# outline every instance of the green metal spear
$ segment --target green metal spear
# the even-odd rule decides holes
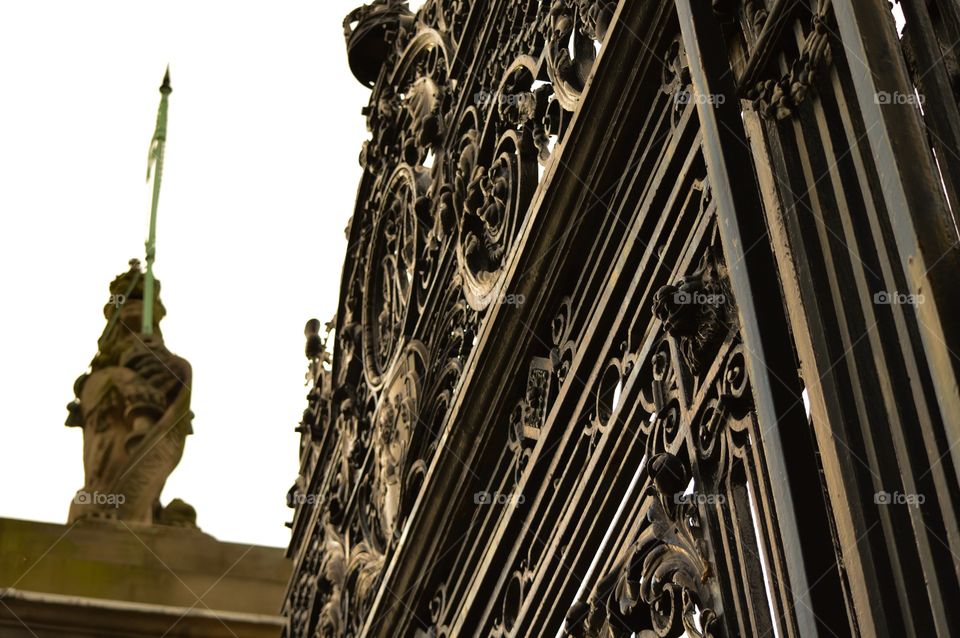
[[[148,238],[145,244],[146,248],[146,273],[144,283],[144,306],[142,314],[142,332],[145,336],[153,333],[154,285],[153,265],[155,257],[156,241],[156,228],[158,204],[162,175],[163,163],[167,129],[168,97],[171,92],[169,65],[166,70],[160,90],[162,96],[158,110],[155,133],[151,141],[148,157],[147,179],[149,183],[152,168],[154,175],[152,203]]]

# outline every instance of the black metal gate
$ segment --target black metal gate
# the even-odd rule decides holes
[[[285,607],[290,636],[917,636],[952,635],[960,595],[958,331],[957,258],[958,117],[960,2],[903,2],[903,37],[885,0],[428,0],[415,15],[401,2],[387,0],[354,11],[345,22],[351,71],[372,90],[358,204],[350,226],[339,313],[326,332],[308,323],[312,387],[301,429],[301,475],[291,492],[295,571]]]

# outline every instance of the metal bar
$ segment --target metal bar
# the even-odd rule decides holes
[[[696,0],[675,0],[703,134],[703,150],[718,211],[719,226],[731,283],[737,303],[757,412],[763,433],[760,441],[780,533],[779,544],[786,566],[786,583],[775,583],[773,588],[789,598],[792,616],[774,619],[782,635],[816,636],[842,633],[849,627],[838,580],[829,576],[836,560],[832,548],[816,547],[801,530],[826,530],[829,523],[818,490],[815,498],[808,487],[819,484],[819,470],[804,413],[793,410],[802,388],[797,375],[789,328],[780,301],[780,288],[775,261],[768,247],[762,205],[744,131],[741,111],[730,73],[725,41],[710,5]]]
[[[960,331],[953,329],[960,324],[960,298],[955,291],[960,262],[955,229],[926,138],[919,112],[911,103],[881,103],[880,95],[914,94],[901,52],[899,40],[888,17],[888,7],[884,0],[834,0],[835,15],[871,147],[880,177],[880,186],[895,237],[902,268],[906,274],[910,293],[924,301],[915,306],[942,416],[950,441],[960,441]],[[960,446],[954,446],[949,452],[956,469],[960,472]]]
[[[913,53],[916,57],[917,69],[916,83],[922,99],[923,121],[930,131],[932,145],[937,151],[939,167],[946,187],[952,211],[955,217],[960,211],[960,155],[960,117],[949,77],[944,63],[943,56],[925,0],[903,0],[901,4],[906,20],[906,28]],[[914,97],[912,93],[904,98]]]

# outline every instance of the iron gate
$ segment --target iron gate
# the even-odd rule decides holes
[[[904,35],[884,0],[429,0],[415,13],[397,0],[379,0],[350,14],[344,22],[352,73],[372,90],[357,207],[351,221],[338,316],[324,331],[315,320],[307,325],[311,388],[301,428],[301,472],[291,491],[294,573],[285,606],[289,636],[952,636],[960,595],[957,468],[960,464],[957,307],[957,174],[960,2],[903,1]]]

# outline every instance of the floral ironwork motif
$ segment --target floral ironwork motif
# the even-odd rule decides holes
[[[651,483],[647,495],[650,501],[646,527],[617,567],[599,582],[591,599],[574,605],[567,615],[567,634],[575,638],[625,638],[646,630],[664,638],[672,638],[689,635],[705,638],[717,636],[717,613],[708,606],[714,594],[707,584],[712,576],[707,546],[696,507],[691,500],[680,498],[689,480],[689,472],[681,459],[669,453],[660,453],[650,460],[646,469]]]
[[[703,258],[697,270],[674,284],[669,284],[658,290],[654,298],[654,313],[663,323],[666,331],[677,340],[687,368],[694,373],[700,372],[703,364],[709,360],[708,351],[726,336],[730,319],[730,294],[713,255],[708,253]]]
[[[757,111],[765,117],[780,120],[791,117],[799,105],[803,103],[814,88],[823,67],[831,64],[832,54],[827,23],[831,9],[830,0],[819,0],[811,17],[808,32],[798,55],[789,66],[789,71],[778,78],[758,80],[747,92],[747,97],[752,100]],[[755,8],[751,2],[745,16],[753,27],[767,20],[766,12]]]
[[[488,23],[491,7],[475,0],[429,0],[415,13],[398,0],[377,0],[350,13],[343,22],[351,72],[372,91],[365,113],[370,134],[359,155],[363,173],[356,209],[347,229],[348,247],[340,309],[321,340],[319,324],[308,325],[308,355],[311,359],[309,405],[301,425],[301,474],[290,493],[295,537],[301,536],[298,575],[287,601],[291,636],[341,636],[359,628],[372,592],[414,506],[480,325],[492,305],[504,297],[504,273],[542,174],[578,100],[617,2],[569,0],[498,2],[498,20]],[[569,353],[559,347],[531,377],[528,435],[543,416],[546,398],[537,398],[569,364]],[[471,60],[480,48],[491,53],[471,68]],[[564,42],[575,42],[576,55],[563,54]],[[465,39],[467,31],[484,35]]]
[[[325,329],[308,324],[308,405],[300,427],[300,472],[291,490],[294,574],[285,602],[288,638],[482,635],[491,638],[554,635],[564,626],[571,636],[666,638],[868,633],[886,626],[892,633],[930,635],[952,624],[948,603],[959,586],[941,538],[959,539],[949,491],[956,370],[949,367],[949,296],[957,178],[943,159],[956,136],[956,57],[948,50],[960,28],[960,17],[934,3],[904,3],[905,30],[864,2],[742,0],[619,2],[612,0],[425,0],[415,12],[402,0],[378,0],[349,14],[344,24],[350,70],[370,92],[357,202],[350,222],[337,317]],[[878,477],[892,486],[928,492],[930,509],[879,508],[860,493]],[[906,308],[868,302],[868,293],[905,286],[937,296],[936,304]],[[864,257],[856,261],[837,248],[840,237]],[[922,109],[892,108],[901,103],[931,97]],[[883,340],[861,335],[873,323]],[[884,401],[862,402],[880,387]]]
[[[718,245],[715,241],[705,248],[691,273],[657,291],[652,300],[652,311],[661,321],[661,335],[645,361],[637,364],[646,383],[639,398],[650,418],[640,426],[646,451],[641,484],[645,486],[636,496],[643,521],[634,541],[625,547],[616,563],[598,580],[589,596],[574,604],[567,614],[566,633],[577,638],[627,638],[636,635],[670,638],[683,636],[716,637],[728,635],[722,619],[723,609],[707,521],[716,515],[705,515],[712,507],[726,508],[727,488],[734,481],[750,443],[752,399],[734,306]],[[709,207],[709,190],[700,185],[703,211]],[[689,430],[692,447],[683,434]]]

